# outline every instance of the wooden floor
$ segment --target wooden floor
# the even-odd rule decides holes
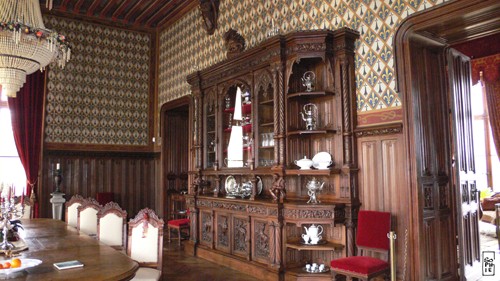
[[[162,280],[175,281],[258,281],[260,280],[235,270],[195,257],[185,255],[183,251],[179,249],[177,241],[173,240],[171,243],[165,242],[163,258],[163,271]]]
[[[251,276],[235,270],[195,257],[185,255],[174,239],[171,243],[165,242],[163,261],[163,273],[162,280],[175,281],[258,281],[260,280]],[[498,257],[500,257],[500,253],[497,239],[491,236],[481,235],[481,251],[495,251]],[[484,281],[497,280],[498,276],[494,277],[482,277],[476,281]]]

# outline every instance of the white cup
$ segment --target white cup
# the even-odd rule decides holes
[[[305,267],[306,267],[306,271],[308,271],[308,273],[311,269],[311,265],[310,264],[306,264]]]
[[[320,264],[319,266],[319,270],[320,272],[324,271],[325,265],[324,264]]]
[[[305,243],[305,244],[309,244],[310,237],[308,237],[310,236],[306,234],[302,234],[302,237]]]
[[[313,263],[311,267],[312,272],[313,271],[316,271],[318,268],[318,264],[317,263]]]

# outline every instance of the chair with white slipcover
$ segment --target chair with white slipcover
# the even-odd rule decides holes
[[[126,228],[127,212],[120,207],[116,202],[109,202],[97,212],[97,230],[97,238],[102,242],[112,247],[120,250],[125,249],[125,245],[126,235],[125,236]]]
[[[90,236],[94,236],[97,235],[97,212],[103,207],[93,198],[88,198],[84,200],[81,206],[78,207],[78,221],[77,228],[79,232],[84,233]]]
[[[131,280],[160,280],[162,272],[163,234],[164,221],[158,217],[154,211],[148,208],[146,208],[139,211],[135,218],[130,220],[128,224],[128,241],[127,254],[134,260],[138,262],[140,267],[137,271],[135,277]]]
[[[82,196],[77,194],[77,195],[72,196],[72,198],[66,203],[65,214],[65,220],[67,225],[77,228],[78,222],[78,207],[82,205],[82,204],[85,200]]]

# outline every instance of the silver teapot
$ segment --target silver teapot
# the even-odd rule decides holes
[[[306,187],[308,190],[309,199],[307,202],[307,204],[316,204],[321,203],[317,198],[317,192],[321,191],[323,187],[324,183],[324,182],[317,181],[315,178],[312,178],[312,180],[308,181],[306,185]]]
[[[308,103],[303,106],[303,112],[299,113],[306,124],[306,130],[313,130],[316,128],[317,112],[317,107],[316,105],[312,103]]]

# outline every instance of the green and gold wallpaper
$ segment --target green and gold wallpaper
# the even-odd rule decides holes
[[[68,38],[72,47],[72,58],[63,70],[53,65],[48,73],[45,130],[45,142],[52,143],[90,144],[105,145],[148,145],[149,97],[149,81],[151,49],[151,35],[147,34],[50,16],[44,16],[44,22],[47,27],[56,30]]]
[[[193,10],[169,28],[160,33],[159,90],[159,107],[166,102],[190,94],[190,89],[185,77],[197,69],[202,69],[224,60],[226,55],[223,43],[223,34],[230,28],[237,30],[246,40],[247,48],[252,48],[264,40],[273,23],[280,28],[280,33],[284,34],[295,30],[334,29],[348,27],[359,31],[362,37],[357,41],[356,66],[357,108],[361,112],[401,107],[401,100],[395,88],[394,50],[392,41],[399,24],[407,17],[413,13],[427,9],[447,1],[441,0],[289,0],[267,0],[263,1],[243,0],[221,0],[218,28],[210,37],[201,26],[202,18],[198,9]]]

